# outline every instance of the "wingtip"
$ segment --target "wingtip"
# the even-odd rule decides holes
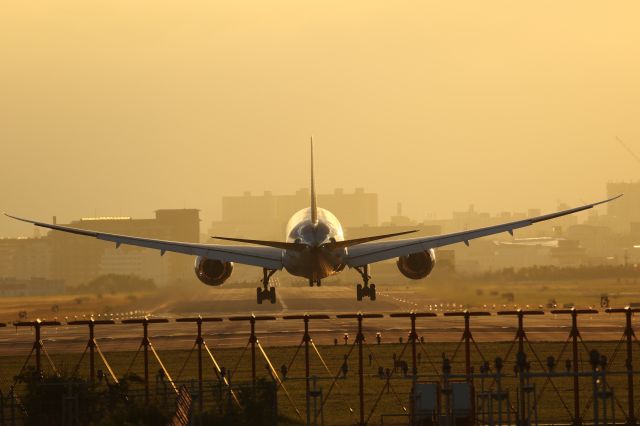
[[[12,215],[5,212],[2,213],[5,215],[5,216],[15,220],[33,224],[36,224],[36,222],[32,220],[27,219]]]
[[[593,204],[593,206],[608,203],[621,197],[625,194],[621,193],[617,195],[599,202]]]

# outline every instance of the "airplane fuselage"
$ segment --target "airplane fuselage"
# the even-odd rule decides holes
[[[347,248],[329,249],[322,246],[328,243],[345,240],[342,227],[335,215],[325,209],[318,208],[318,215],[316,223],[312,222],[312,212],[310,208],[305,208],[295,213],[288,222],[286,229],[286,241],[292,243],[298,243],[306,245],[305,250],[285,250],[283,261],[284,267],[290,274],[314,280],[319,280],[335,274],[344,268]]]

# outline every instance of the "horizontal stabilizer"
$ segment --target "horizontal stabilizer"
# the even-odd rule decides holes
[[[237,238],[225,237],[217,236],[213,236],[210,238],[228,241],[238,242],[251,244],[264,246],[277,248],[285,250],[302,250],[306,247],[304,244],[283,242],[263,240],[257,240]]]
[[[386,234],[373,236],[354,239],[340,241],[336,241],[328,243],[323,245],[323,248],[332,249],[336,249],[348,247],[372,241],[389,238],[393,237],[407,234],[417,232],[417,230],[410,230],[396,233]]]

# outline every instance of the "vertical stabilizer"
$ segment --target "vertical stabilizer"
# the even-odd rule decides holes
[[[311,162],[310,166],[311,174],[310,190],[311,200],[311,215],[312,223],[317,223],[318,219],[317,204],[315,188],[314,173],[314,162],[313,143],[313,139],[311,136],[310,142],[311,156],[310,160]]]

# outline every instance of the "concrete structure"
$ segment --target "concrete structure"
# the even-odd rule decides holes
[[[53,231],[48,234],[53,254],[51,276],[56,279],[64,279],[68,284],[75,285],[85,283],[95,278],[101,273],[120,273],[123,269],[117,265],[116,271],[109,270],[108,265],[115,266],[114,256],[107,251],[115,247],[105,242]],[[72,222],[66,226],[112,233],[175,241],[199,242],[199,209],[179,209],[177,210],[157,210],[154,219],[135,219],[128,217],[109,217],[87,218]],[[195,279],[193,273],[193,259],[189,256],[167,253],[164,260],[168,273],[167,280]],[[140,268],[136,273],[130,264],[126,269],[137,275],[148,276]],[[159,257],[159,253],[152,253]],[[142,269],[142,262],[138,266]],[[105,253],[107,258],[103,260]]]

